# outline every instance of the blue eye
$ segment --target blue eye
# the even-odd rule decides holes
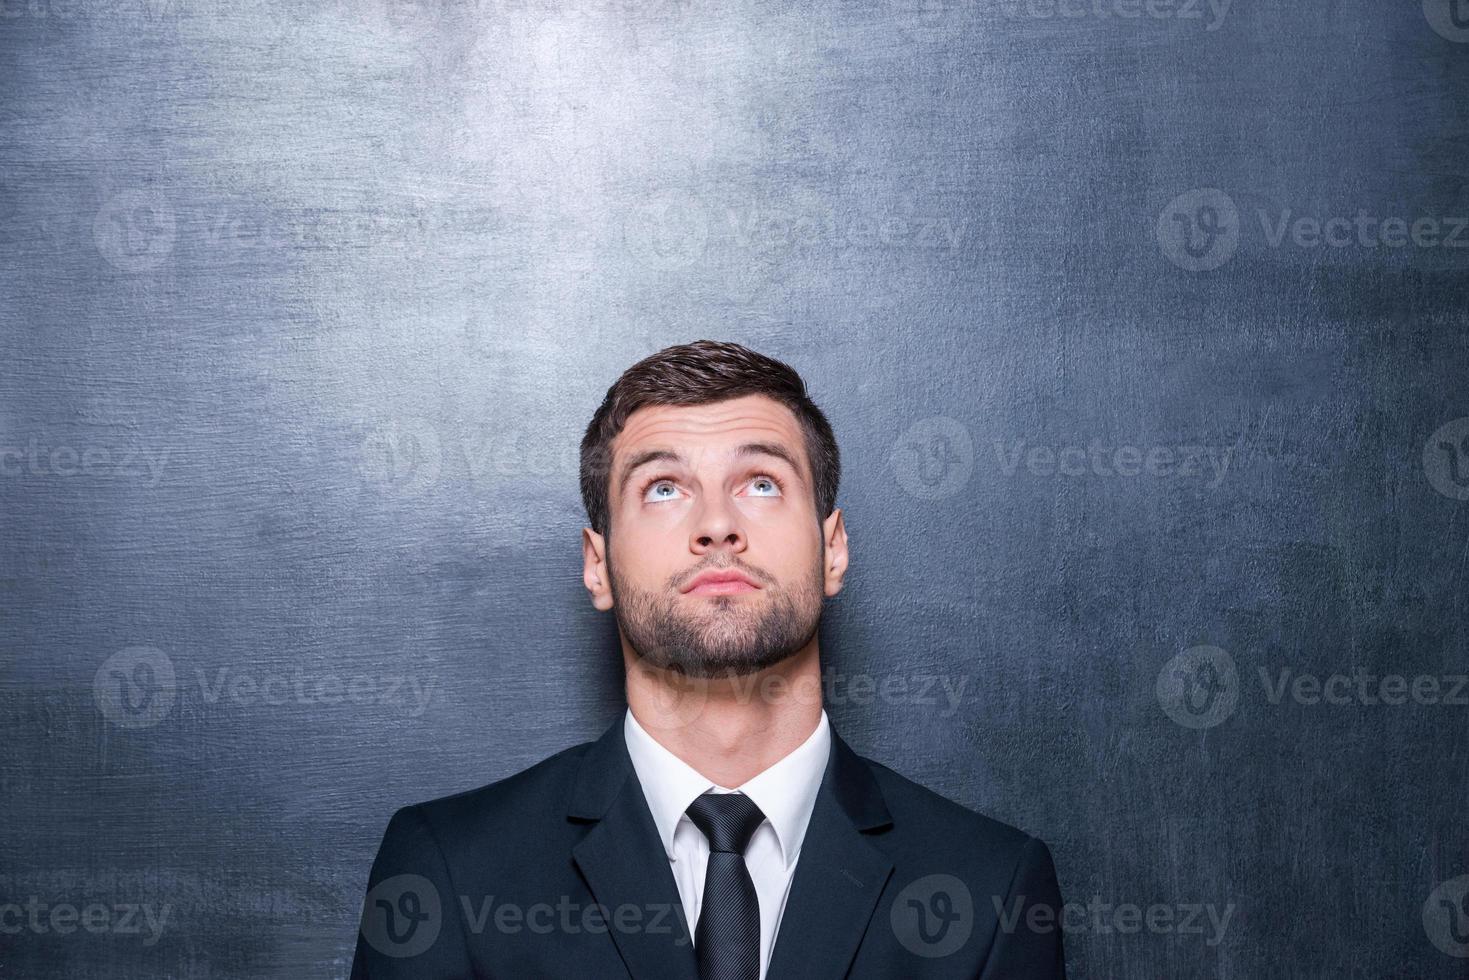
[[[762,476],[751,482],[751,486],[765,485],[774,492],[758,494],[760,496],[782,496],[782,489],[780,483],[772,477]]]
[[[660,488],[666,488],[670,490],[676,490],[675,485],[670,481],[666,479],[658,479],[650,483],[644,495],[645,502],[650,500],[664,500],[675,499],[670,495],[658,494],[656,491]],[[649,495],[650,493],[654,495],[650,499]]]

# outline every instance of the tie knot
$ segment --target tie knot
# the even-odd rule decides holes
[[[693,802],[686,811],[691,820],[706,837],[713,852],[728,852],[742,855],[754,833],[766,817],[751,798],[741,793],[704,793]]]

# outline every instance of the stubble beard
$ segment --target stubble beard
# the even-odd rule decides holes
[[[690,678],[707,679],[740,677],[768,669],[802,650],[817,633],[824,593],[821,560],[816,561],[811,574],[792,589],[778,589],[762,580],[764,598],[754,603],[755,593],[691,598],[680,593],[671,584],[658,592],[636,588],[619,577],[609,551],[607,558],[616,619],[625,639],[646,666]],[[735,567],[730,565],[709,565],[713,568]]]

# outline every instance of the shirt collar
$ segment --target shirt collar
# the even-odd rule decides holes
[[[824,708],[814,732],[790,753],[736,789],[750,797],[774,829],[786,868],[790,867],[798,856],[830,754],[831,732]],[[708,791],[732,791],[713,783],[656,741],[637,721],[628,708],[623,727],[627,749],[668,857],[674,859],[673,841],[680,819],[686,819],[686,809],[697,797]]]

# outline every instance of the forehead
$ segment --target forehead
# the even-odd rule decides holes
[[[714,403],[689,406],[646,406],[632,413],[612,443],[614,462],[619,464],[631,454],[651,449],[699,449],[720,454],[748,442],[774,442],[784,444],[798,459],[805,460],[801,429],[794,413],[784,405],[766,396],[749,395]]]

